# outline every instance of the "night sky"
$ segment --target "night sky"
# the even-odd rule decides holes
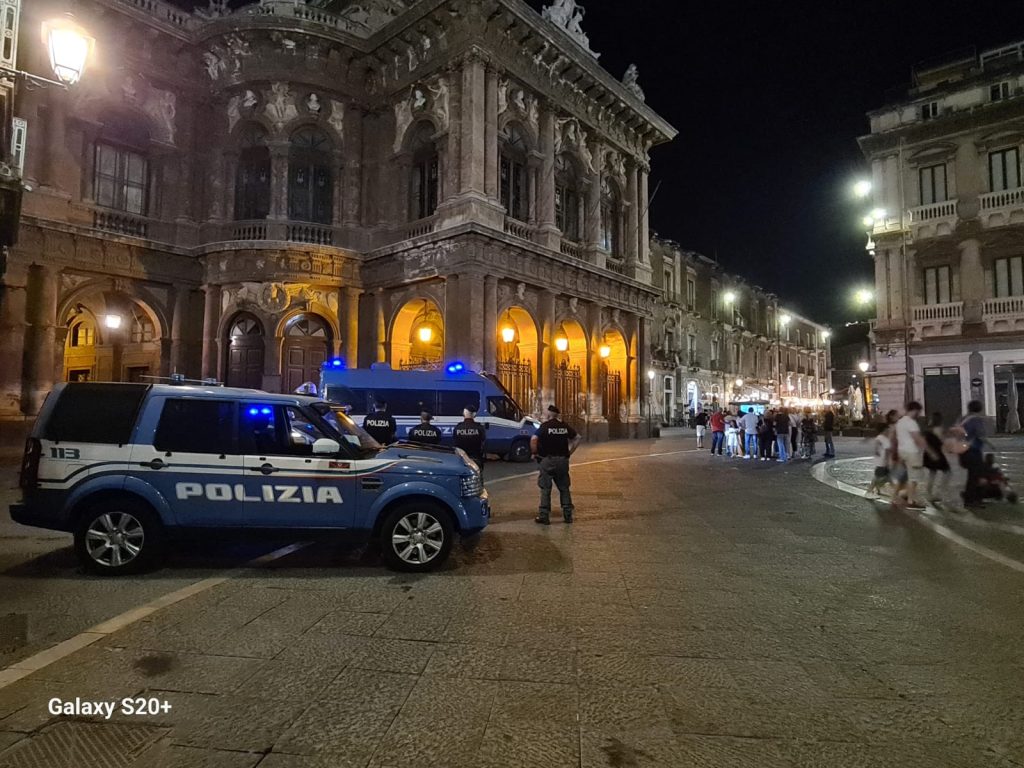
[[[889,90],[909,84],[913,64],[971,46],[981,49],[1024,39],[1024,3],[1014,0],[801,0],[747,3],[682,0],[582,0],[586,11],[583,26],[602,65],[619,78],[632,61],[638,65],[648,104],[679,130],[678,138],[652,152],[651,193],[661,184],[650,210],[651,230],[720,261],[724,268],[779,294],[789,306],[821,322],[838,323],[858,315],[850,298],[855,287],[871,284],[873,271],[860,221],[867,207],[852,199],[849,184],[867,171],[855,139],[869,131],[865,112],[884,105]],[[527,0],[538,10],[550,0]]]

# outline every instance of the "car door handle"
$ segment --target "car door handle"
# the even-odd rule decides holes
[[[251,470],[260,472],[265,475],[269,475],[279,470],[269,463],[265,463],[257,467],[250,467]]]
[[[140,462],[140,466],[145,467],[152,469],[157,470],[161,469],[168,465],[159,458],[155,458],[148,462]]]

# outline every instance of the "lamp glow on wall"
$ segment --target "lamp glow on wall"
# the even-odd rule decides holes
[[[866,361],[860,361],[858,367],[862,373],[867,373],[871,365]]]
[[[599,356],[604,359],[609,358],[611,353],[611,348],[607,345],[601,345],[599,348]]]
[[[655,374],[654,370],[652,369],[648,370],[647,375],[650,381],[653,382],[654,379],[656,374]]]
[[[735,302],[736,298],[736,294],[732,291],[728,291],[723,295],[723,299],[726,304],[731,304]]]
[[[69,16],[65,16],[43,22],[42,28],[43,42],[48,52],[52,70],[60,82],[66,85],[73,85],[79,81],[95,45],[95,39],[91,36]]]
[[[104,324],[108,329],[115,330],[119,329],[122,324],[122,319],[121,315],[111,313],[104,316]]]
[[[791,316],[787,314],[782,314],[779,319],[780,323],[784,326],[789,324],[792,320]]]
[[[514,342],[515,338],[515,329],[510,326],[504,326],[501,331],[501,337],[504,343],[510,344]]]
[[[424,343],[428,343],[432,340],[433,336],[433,330],[429,326],[423,325],[418,330],[418,337],[420,341]]]
[[[738,387],[742,387],[745,381],[741,378],[737,378],[735,381],[735,385]]]
[[[569,344],[567,337],[563,336],[560,336],[555,339],[555,347],[557,351],[561,352],[565,352],[568,350]]]

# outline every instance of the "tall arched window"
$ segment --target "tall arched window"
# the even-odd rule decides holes
[[[289,155],[289,186],[288,197],[289,219],[327,224],[332,222],[332,199],[331,142],[324,132],[314,127],[302,127],[292,134]]]
[[[510,217],[523,221],[529,218],[529,207],[527,175],[527,159],[529,148],[521,133],[514,126],[509,125],[501,138],[499,178],[501,203]]]
[[[416,128],[411,144],[412,160],[410,187],[410,218],[414,220],[433,215],[437,208],[439,188],[439,158],[434,138],[434,131],[432,125],[422,121]]]
[[[613,256],[620,256],[620,198],[616,183],[605,176],[602,180],[601,201],[601,247]]]
[[[235,184],[235,205],[234,216],[236,220],[266,219],[270,210],[270,192],[271,160],[265,132],[260,126],[252,125],[245,130],[241,137]]]
[[[97,205],[145,216],[148,212],[149,165],[146,151],[149,145],[149,134],[146,126],[132,115],[113,112],[105,116],[103,127],[95,145],[94,156],[94,196]]]
[[[578,179],[575,166],[569,158],[562,154],[556,160],[556,174],[555,205],[556,223],[565,238],[571,241],[579,241],[580,237],[579,203],[580,199]]]

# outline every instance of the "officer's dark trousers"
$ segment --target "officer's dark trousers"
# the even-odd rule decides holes
[[[539,516],[544,519],[549,519],[551,511],[551,496],[552,484],[557,486],[560,496],[560,505],[563,516],[566,520],[572,520],[574,509],[570,488],[569,458],[564,457],[546,457],[541,459],[539,466],[538,486],[540,490]]]

